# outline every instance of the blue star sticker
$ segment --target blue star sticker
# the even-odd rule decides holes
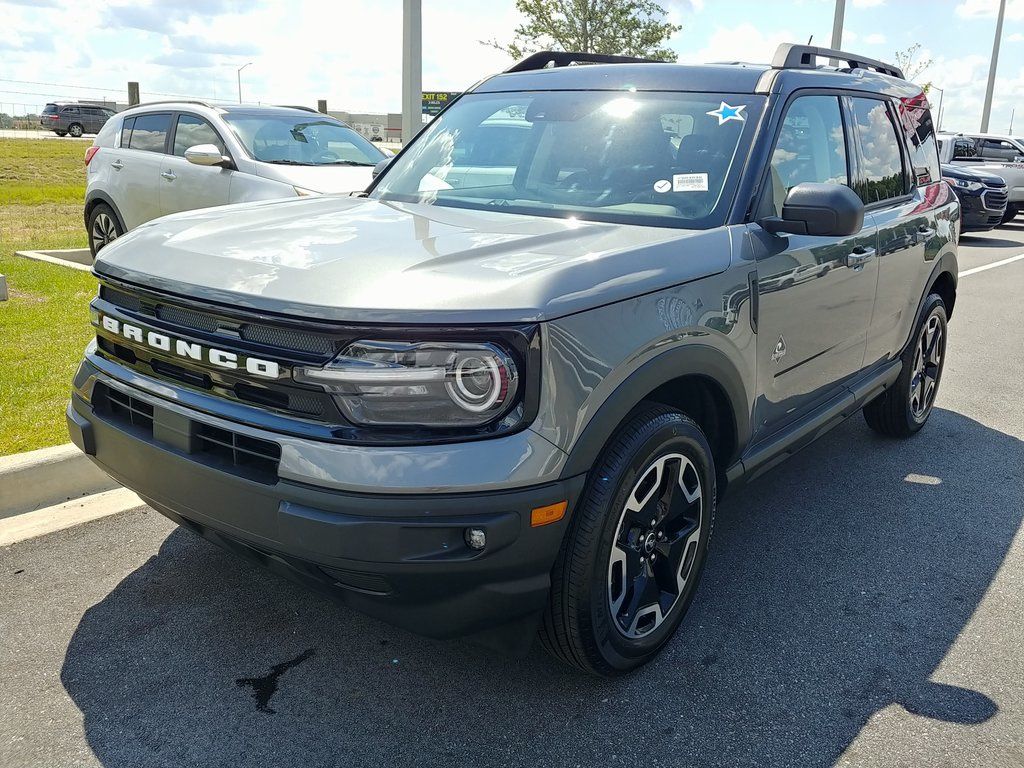
[[[734,107],[729,105],[723,101],[718,109],[706,112],[706,114],[718,118],[718,124],[720,125],[732,120],[745,121],[745,116],[741,113],[745,109],[745,105],[741,105]]]

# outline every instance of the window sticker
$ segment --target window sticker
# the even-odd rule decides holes
[[[732,106],[723,101],[718,109],[709,111],[705,113],[710,116],[717,117],[719,126],[727,122],[734,120],[744,122],[746,117],[742,113],[746,105]]]
[[[709,189],[709,181],[707,173],[687,173],[685,174],[675,174],[673,177],[672,189],[676,192],[707,192]]]
[[[660,193],[666,193],[672,190],[673,186],[673,183],[666,179],[662,179],[655,182],[653,186],[654,191]]]

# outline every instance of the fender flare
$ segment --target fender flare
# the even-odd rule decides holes
[[[948,250],[938,257],[935,261],[919,301],[915,316],[914,329],[920,322],[925,303],[931,288],[942,273],[949,273],[952,279],[955,292],[958,285],[959,275],[957,254],[952,250]],[[913,342],[914,336],[913,332],[901,350],[901,354],[905,351],[907,346]],[[946,309],[950,318],[952,314],[952,306]]]
[[[572,446],[561,474],[565,478],[588,472],[596,462],[605,445],[633,409],[650,393],[662,385],[684,376],[693,375],[705,378],[721,387],[727,397],[736,433],[736,452],[725,463],[734,464],[749,439],[750,429],[750,400],[740,372],[725,353],[714,347],[702,344],[688,344],[660,354],[638,367],[605,399]],[[723,466],[718,469],[723,473],[729,467]]]
[[[122,232],[127,232],[123,217],[118,207],[110,197],[105,193],[101,191],[91,191],[86,197],[83,214],[86,228],[88,232],[88,218],[91,211],[96,203],[102,202],[109,206],[113,211],[118,220]]]

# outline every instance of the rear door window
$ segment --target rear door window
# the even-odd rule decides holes
[[[886,101],[856,97],[851,99],[854,130],[857,136],[860,153],[860,173],[854,187],[866,205],[897,199],[907,194],[908,190],[900,142]]]
[[[984,138],[979,141],[980,156],[986,159],[1000,160],[1005,161],[1012,161],[1018,156],[1022,154],[1018,148],[1009,141],[997,139]]]
[[[170,121],[170,113],[138,115],[135,119],[127,146],[131,149],[164,153]]]

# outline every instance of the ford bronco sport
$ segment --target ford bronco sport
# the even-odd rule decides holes
[[[96,463],[166,516],[209,539],[375,616],[431,637],[469,636],[512,651],[525,649],[536,633],[555,656],[592,674],[617,675],[647,662],[668,642],[690,606],[705,562],[717,503],[726,485],[757,476],[861,408],[871,429],[893,437],[911,437],[929,418],[940,381],[957,279],[957,202],[940,175],[930,111],[921,91],[891,66],[838,51],[786,45],[770,66],[664,64],[585,54],[540,53],[480,83],[454,102],[377,176],[364,198],[322,196],[177,214],[139,227],[105,248],[94,266],[101,286],[91,308],[96,335],[77,374],[67,416],[72,438]],[[841,68],[818,67],[819,57],[840,60]]]

